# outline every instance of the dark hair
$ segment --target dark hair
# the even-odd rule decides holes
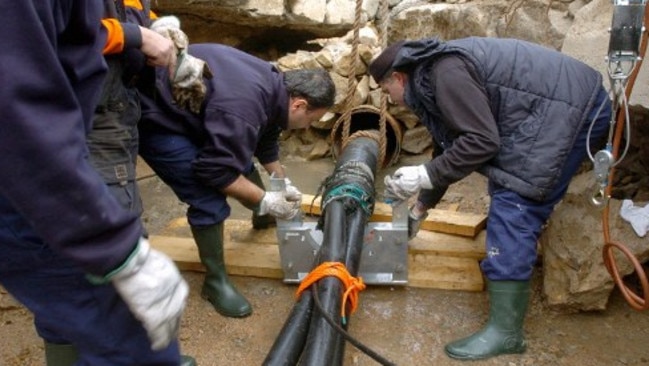
[[[307,101],[309,109],[330,108],[334,103],[336,91],[334,83],[331,77],[327,71],[323,69],[299,69],[295,70],[289,70],[284,72],[284,82],[290,97],[299,97],[303,98]]]

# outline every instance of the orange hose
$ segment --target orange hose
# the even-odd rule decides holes
[[[611,241],[610,236],[609,207],[608,202],[603,210],[602,219],[604,239],[603,254],[604,265],[616,284],[619,288],[622,294],[631,307],[639,311],[649,309],[649,282],[646,274],[641,264],[632,252],[622,243]],[[631,262],[640,281],[644,296],[640,296],[626,286],[620,273],[613,252],[613,248],[619,249],[627,258]],[[641,58],[637,61],[636,66],[632,71],[629,77],[625,92],[627,100],[630,100],[630,95],[646,52],[647,44],[647,30],[649,18],[649,6],[645,6],[644,26],[640,51]],[[620,109],[617,116],[613,144],[613,149],[612,154],[616,161],[618,156],[626,118],[626,109]],[[605,197],[610,197],[612,188],[610,183],[606,188]],[[609,182],[613,183],[614,169],[612,166],[609,176]]]

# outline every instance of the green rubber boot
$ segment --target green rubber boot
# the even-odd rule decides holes
[[[197,366],[195,359],[189,356],[183,355],[181,355],[181,361],[180,366]]]
[[[276,221],[273,216],[268,214],[259,216],[254,209],[253,211],[252,216],[252,223],[253,229],[259,230],[260,229],[265,229],[276,226]],[[259,172],[256,168],[253,168],[253,171],[246,175],[246,178],[259,187],[265,191],[266,189],[263,182]]]
[[[199,228],[195,227],[191,227],[192,233],[199,250],[199,255],[202,262],[206,269],[206,275],[202,289],[201,296],[210,302],[218,313],[227,317],[246,317],[252,313],[252,307],[243,295],[239,293],[235,287],[230,281],[225,268],[223,249],[223,223]]]
[[[44,343],[46,366],[70,366],[74,365],[78,358],[78,352],[75,346],[68,344],[57,344],[46,342]]]
[[[463,360],[479,360],[503,354],[516,354],[526,352],[526,343],[523,333],[523,324],[530,294],[530,281],[489,281],[488,288],[490,306],[489,319],[486,325],[479,331],[468,337],[452,342],[445,347],[446,354],[451,358]]]

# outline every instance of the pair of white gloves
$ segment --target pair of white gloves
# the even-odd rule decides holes
[[[384,194],[386,201],[394,203],[406,201],[411,197],[415,195],[422,189],[432,189],[433,187],[424,164],[416,166],[408,166],[397,169],[393,175],[384,177],[385,192]],[[414,214],[413,207],[409,208],[408,227],[408,238],[411,239],[416,236],[423,220],[425,220],[428,214],[425,210],[421,215]]]
[[[189,41],[187,36],[180,28],[180,20],[174,16],[165,16],[157,19],[152,23],[150,29],[158,33],[173,42],[177,56],[176,69],[171,79],[172,93],[175,103],[181,108],[185,108],[194,113],[199,113],[206,94],[206,88],[203,78],[210,78],[213,76],[211,71],[207,65],[203,60],[194,57],[187,52]]]
[[[259,205],[258,214],[263,215],[269,214],[277,218],[284,220],[291,220],[299,213],[302,197],[302,193],[293,185],[289,178],[284,178],[285,184],[285,189],[281,191],[266,191]]]

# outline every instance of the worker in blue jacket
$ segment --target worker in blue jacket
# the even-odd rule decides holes
[[[570,181],[587,154],[587,147],[606,134],[611,118],[611,104],[600,73],[582,62],[554,50],[520,40],[471,37],[444,42],[435,38],[398,42],[385,49],[370,65],[370,73],[394,103],[408,107],[415,112],[435,141],[434,159],[420,165],[401,167],[385,178],[386,198],[401,201],[418,196],[410,211],[411,235],[417,231],[417,224],[441,198],[449,185],[476,171],[488,176],[488,190],[491,198],[487,222],[486,257],[480,264],[488,282],[490,313],[487,325],[473,335],[448,344],[444,350],[450,357],[460,359],[480,359],[508,353],[523,353],[526,348],[523,325],[530,293],[530,280],[537,257],[536,247],[542,229],[556,205],[564,195]]]
[[[204,78],[206,93],[203,98],[190,100],[184,106],[174,102],[174,88],[169,84],[169,75],[159,68],[156,74],[156,87],[154,91],[142,90],[142,119],[140,123],[140,154],[165,183],[171,187],[180,200],[188,204],[187,217],[203,263],[207,272],[201,293],[221,315],[232,317],[243,317],[252,313],[252,307],[228,279],[223,260],[223,223],[231,212],[226,197],[235,198],[254,211],[256,215],[290,219],[298,213],[301,193],[286,179],[287,189],[282,192],[267,192],[253,163],[255,157],[267,172],[278,178],[287,178],[279,159],[279,147],[278,138],[281,130],[307,128],[311,122],[319,120],[334,102],[335,87],[329,74],[324,69],[280,71],[270,63],[228,46],[215,44],[197,44],[189,46],[189,54],[204,61],[213,75],[211,79]]]
[[[107,37],[107,30],[100,22],[106,3],[92,1],[67,0],[54,2],[32,1],[5,2],[0,8],[0,41],[12,51],[0,54],[0,103],[3,132],[0,136],[0,164],[3,174],[0,184],[0,284],[33,313],[38,334],[50,344],[73,344],[78,351],[77,365],[179,365],[180,359],[177,338],[178,326],[189,289],[171,260],[148,245],[137,213],[125,210],[115,198],[90,162],[87,137],[92,128],[92,119],[106,74],[106,66],[102,53]],[[161,59],[170,60],[172,55],[161,55]]]

